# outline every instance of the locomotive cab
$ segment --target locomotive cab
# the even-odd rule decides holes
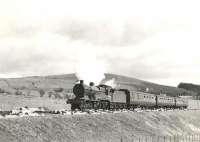
[[[102,91],[105,92],[106,95],[112,95],[110,94],[114,93],[114,89],[110,86],[102,84],[101,84],[97,86],[99,87],[98,88]]]

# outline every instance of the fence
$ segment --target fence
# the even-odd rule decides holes
[[[200,142],[200,134],[196,135],[198,134],[194,135],[188,135],[182,136],[184,135],[178,136],[180,135],[172,136],[141,136],[133,138],[131,139],[133,140],[128,140],[123,138],[123,136],[120,141],[121,142]]]

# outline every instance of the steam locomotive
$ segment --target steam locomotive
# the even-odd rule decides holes
[[[96,86],[91,82],[89,86],[84,84],[83,80],[80,80],[80,82],[74,85],[73,90],[75,97],[72,99],[67,100],[67,104],[71,104],[71,110],[73,110],[77,109],[83,111],[87,109],[96,109],[94,110],[101,109],[109,110],[124,109],[130,109],[141,108],[146,109],[165,108],[180,108],[182,109],[187,108],[188,104],[187,100],[177,97],[172,97],[164,95],[157,95],[148,93],[133,91],[126,89],[115,89],[110,86],[104,85],[103,84]]]

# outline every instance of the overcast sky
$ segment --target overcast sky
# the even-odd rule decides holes
[[[84,65],[79,64],[83,62],[95,72],[99,70],[106,72],[119,74],[129,76],[162,84],[177,86],[179,82],[190,82],[200,84],[200,56],[199,49],[200,45],[199,41],[200,37],[200,5],[199,0],[195,1],[189,0],[123,0],[119,1],[115,0],[72,0],[70,1],[64,0],[0,0],[0,77],[16,77],[36,75],[43,75],[67,73],[72,73]],[[92,64],[96,63],[100,66],[90,66],[91,61]]]

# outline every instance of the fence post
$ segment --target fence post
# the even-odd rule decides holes
[[[157,136],[157,142],[159,142],[159,136]]]
[[[151,142],[154,142],[154,136],[151,136]]]
[[[120,142],[124,142],[123,141],[122,135],[120,141]]]

